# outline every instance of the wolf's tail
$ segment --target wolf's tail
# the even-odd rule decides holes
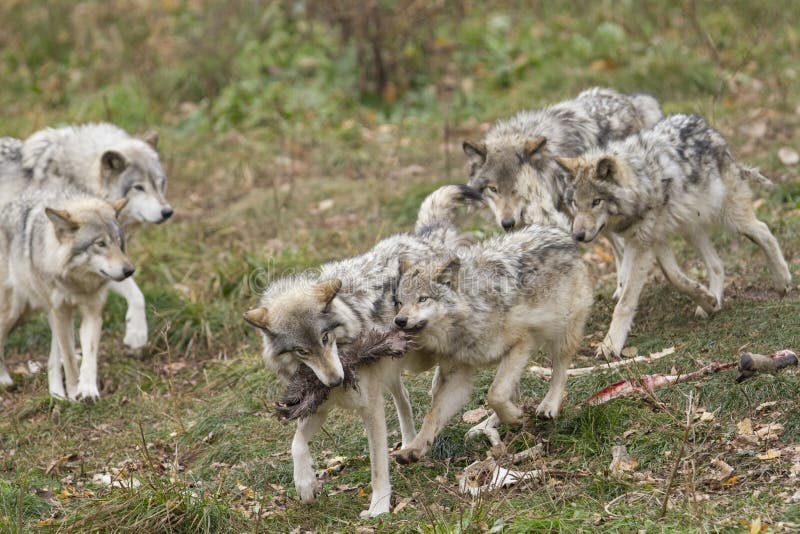
[[[415,233],[419,235],[427,233],[434,229],[453,227],[457,207],[464,206],[481,205],[482,197],[479,191],[466,185],[461,184],[457,185],[444,185],[426,197],[420,207],[415,227]]]
[[[650,95],[645,93],[634,93],[629,96],[634,106],[641,116],[642,117],[645,128],[649,128],[656,124],[664,116],[657,99]]]

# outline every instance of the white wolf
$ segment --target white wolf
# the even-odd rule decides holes
[[[92,400],[99,397],[97,385],[97,360],[102,324],[102,309],[105,302],[107,285],[112,281],[120,282],[131,276],[135,269],[125,254],[125,237],[116,217],[128,201],[124,198],[110,204],[86,193],[62,190],[37,191],[24,194],[4,206],[0,215],[0,384],[10,385],[11,379],[4,365],[3,352],[7,334],[27,311],[42,310],[47,312],[52,335],[48,378],[50,394],[55,397]],[[82,318],[79,331],[82,353],[82,362],[78,373],[74,339],[74,315],[77,310]],[[66,393],[61,372],[62,364],[66,381]]]

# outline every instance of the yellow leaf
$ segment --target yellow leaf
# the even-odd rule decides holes
[[[748,417],[736,424],[740,434],[745,435],[752,435],[754,434],[751,421]]]
[[[37,522],[38,526],[47,526],[53,523],[53,518],[51,517],[49,518],[48,518],[40,520]]]
[[[758,534],[761,530],[761,522],[760,518],[756,518],[750,522],[749,529],[750,534]]]
[[[776,449],[768,449],[765,453],[756,455],[759,460],[770,460],[778,458],[781,456],[781,451]]]
[[[724,481],[725,484],[729,484],[730,485],[735,484],[738,480],[738,476],[731,476]]]

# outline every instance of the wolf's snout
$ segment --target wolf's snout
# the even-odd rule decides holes
[[[172,216],[174,212],[172,207],[171,206],[167,206],[161,210],[161,215],[164,220],[168,219]]]
[[[501,221],[501,225],[504,230],[508,232],[514,228],[516,222],[514,218],[508,218]]]
[[[397,326],[401,328],[404,328],[407,324],[409,319],[405,316],[401,316],[399,315],[395,317],[394,321]]]
[[[340,386],[343,382],[343,377],[339,377],[327,385],[330,387],[336,387]]]
[[[573,233],[573,238],[577,241],[583,242],[586,238],[586,232],[582,230],[577,232]]]
[[[131,264],[129,264],[123,267],[123,279],[130,277],[135,271],[135,267]]]

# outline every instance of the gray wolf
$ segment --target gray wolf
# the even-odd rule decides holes
[[[622,139],[657,122],[662,115],[658,102],[651,96],[642,94],[626,95],[607,88],[595,87],[580,93],[576,98],[535,110],[523,111],[509,118],[496,121],[481,142],[464,141],[463,148],[469,160],[469,185],[482,193],[498,224],[507,231],[530,224],[554,226],[567,230],[570,226],[571,212],[565,200],[566,174],[555,162],[554,156],[577,156],[591,148],[605,145],[610,141]],[[609,235],[618,268],[618,285],[624,274],[619,269],[623,245],[615,235]]]
[[[580,241],[591,241],[604,229],[625,237],[625,247],[622,268],[629,273],[614,311],[609,330],[597,353],[606,357],[620,354],[631,326],[640,294],[652,265],[656,260],[670,283],[697,303],[701,314],[719,311],[722,303],[724,280],[723,264],[711,242],[709,232],[717,224],[752,240],[766,253],[775,288],[784,293],[791,288],[791,276],[778,243],[766,224],[756,218],[751,202],[752,196],[748,181],[771,184],[757,169],[744,166],[734,159],[724,138],[699,116],[676,114],[666,117],[652,128],[601,149],[593,149],[576,158],[557,158],[569,175],[568,199],[575,214],[572,227],[573,235]],[[668,239],[675,234],[682,234],[699,253],[708,270],[709,289],[687,277],[678,266]]]
[[[258,306],[245,314],[245,319],[259,328],[262,340],[262,355],[266,365],[284,381],[288,381],[301,364],[310,367],[325,386],[339,386],[345,378],[337,347],[353,342],[371,329],[384,330],[395,318],[394,291],[399,275],[399,256],[415,259],[434,256],[462,244],[462,239],[449,223],[451,210],[460,205],[478,201],[481,195],[465,186],[445,186],[431,194],[421,205],[416,234],[399,234],[383,239],[369,251],[358,256],[324,264],[315,272],[308,272],[275,281],[263,292]],[[389,511],[391,492],[383,401],[384,389],[392,395],[398,413],[403,446],[407,446],[415,436],[412,408],[400,376],[402,371],[420,372],[432,366],[434,361],[421,351],[413,351],[399,360],[387,359],[365,368],[359,375],[359,390],[336,388],[314,415],[299,421],[292,444],[295,486],[302,501],[315,500],[318,487],[308,444],[334,407],[357,411],[363,419],[368,437],[372,478],[372,494],[370,506],[361,516],[375,516]]]
[[[413,344],[436,355],[439,368],[432,387],[432,405],[414,441],[394,456],[401,463],[415,462],[425,454],[438,433],[469,399],[477,369],[496,365],[497,371],[488,393],[488,403],[501,423],[521,424],[523,412],[514,400],[520,379],[530,357],[539,350],[545,351],[552,360],[553,374],[548,392],[536,410],[538,415],[552,419],[558,415],[564,393],[568,369],[582,339],[584,325],[592,304],[592,285],[587,268],[581,259],[575,242],[568,233],[556,228],[531,225],[518,231],[458,249],[452,255],[413,262],[401,261],[401,277],[396,293],[395,325],[414,335]]]
[[[97,376],[97,361],[102,323],[102,310],[106,297],[106,289],[111,281],[121,282],[133,275],[134,267],[125,254],[125,238],[117,217],[128,201],[124,198],[110,204],[91,195],[63,188],[56,190],[28,192],[4,205],[0,218],[0,384],[11,384],[2,353],[7,334],[28,311],[43,310],[47,312],[52,335],[48,372],[49,391],[53,397],[74,399],[98,399]],[[81,314],[79,334],[82,352],[82,359],[79,372],[74,343],[74,312]],[[66,393],[61,371],[62,364],[66,383]]]
[[[150,133],[141,138],[134,137],[112,124],[98,123],[42,129],[26,139],[0,138],[0,197],[10,199],[24,191],[72,186],[85,189],[109,201],[126,198],[128,203],[120,215],[120,221],[128,238],[143,223],[162,223],[173,215],[173,210],[166,198],[166,177],[156,151],[158,140],[157,134]],[[141,350],[146,343],[148,337],[144,295],[132,277],[119,282],[112,282],[109,287],[125,298],[127,303],[125,345],[132,350]]]

